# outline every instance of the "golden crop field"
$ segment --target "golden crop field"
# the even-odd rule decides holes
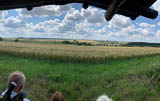
[[[107,61],[105,60],[110,59],[114,58],[116,59],[118,58],[131,57],[135,57],[153,55],[160,54],[160,48],[148,47],[115,47],[97,46],[80,46],[72,45],[54,44],[40,44],[16,42],[2,42],[4,41],[0,42],[0,53],[3,54],[13,55],[18,56],[29,57],[33,57],[41,59],[55,59],[64,61],[67,60],[82,62],[87,62],[91,61],[95,62],[102,61]]]

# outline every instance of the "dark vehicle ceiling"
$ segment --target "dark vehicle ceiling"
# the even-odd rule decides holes
[[[150,8],[152,4],[156,2],[156,0],[0,0],[0,10],[5,10],[21,8],[28,8],[26,9],[31,10],[35,7],[43,6],[48,5],[62,5],[72,3],[83,3],[83,8],[87,8],[89,5],[97,7],[102,9],[107,10],[106,16],[105,14],[105,16],[108,21],[112,19],[112,18],[116,13],[119,14],[129,17],[133,20],[135,20],[137,17],[142,16],[152,19],[154,19],[158,16],[158,12],[157,11]],[[112,3],[116,1],[120,3],[118,5],[118,3],[114,5],[114,4]],[[109,11],[109,14],[107,14],[108,13]],[[112,7],[113,6],[115,7]]]

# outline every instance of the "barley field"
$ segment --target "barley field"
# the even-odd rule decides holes
[[[54,44],[42,44],[15,42],[0,42],[0,54],[12,55],[17,56],[30,57],[40,59],[46,59],[62,61],[79,62],[94,62],[98,63],[101,62],[105,62],[110,59],[131,58],[135,57],[148,56],[160,54],[160,48],[148,47],[116,47],[98,46],[82,46],[72,45]]]

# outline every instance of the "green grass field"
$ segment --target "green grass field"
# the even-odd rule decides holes
[[[26,58],[1,55],[0,58],[0,91],[4,90],[7,80],[8,74],[17,70],[24,72],[27,78],[27,83],[26,81],[25,89],[28,94],[28,98],[32,101],[49,101],[52,94],[57,90],[63,93],[65,97],[65,101],[95,101],[98,96],[104,94],[108,95],[114,99],[114,101],[160,101],[160,83],[159,85],[160,77],[160,56],[156,56],[144,57],[128,59],[121,59],[111,60],[105,63],[101,64],[91,64],[63,62],[58,62],[46,60],[41,60]]]

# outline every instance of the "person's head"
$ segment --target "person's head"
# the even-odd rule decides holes
[[[21,72],[18,71],[11,73],[8,78],[7,87],[9,88],[10,83],[13,82],[17,84],[17,85],[14,89],[15,92],[18,93],[24,88],[25,80],[25,75]]]
[[[61,92],[56,91],[53,95],[51,101],[64,101],[64,97]]]

